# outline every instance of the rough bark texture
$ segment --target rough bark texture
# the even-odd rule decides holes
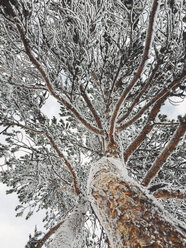
[[[170,216],[165,215],[164,210],[159,206],[154,198],[149,196],[141,186],[141,188],[136,184],[127,176],[125,171],[122,171],[120,160],[112,158],[103,158],[93,165],[89,180],[89,195],[92,206],[107,234],[112,248],[138,248],[143,247],[166,248],[182,248],[186,247],[186,241],[184,238],[183,230],[179,229],[177,223],[169,220]]]

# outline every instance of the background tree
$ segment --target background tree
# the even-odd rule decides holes
[[[12,188],[9,192],[17,192],[21,205],[17,206],[18,216],[26,210],[28,219],[35,210],[46,209],[46,228],[50,231],[42,238],[38,238],[39,232],[35,230],[35,236],[30,238],[27,247],[41,247],[48,244],[52,233],[57,233],[50,247],[185,247],[184,239],[185,231],[182,223],[186,197],[184,191],[185,183],[186,143],[184,137],[186,126],[186,117],[181,116],[176,120],[172,120],[159,112],[167,99],[183,99],[185,95],[185,83],[186,73],[185,60],[186,32],[184,0],[170,1],[154,1],[74,0],[46,0],[42,1],[12,0],[0,0],[0,39],[1,53],[0,60],[1,70],[0,74],[1,94],[0,116],[1,134],[6,136],[6,142],[0,146],[2,161],[1,181]],[[41,111],[49,96],[55,98],[60,105],[60,117],[54,116],[51,120]],[[160,202],[175,218],[174,222],[169,220],[165,211],[159,206]]]

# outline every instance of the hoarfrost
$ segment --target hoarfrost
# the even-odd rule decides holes
[[[74,209],[71,215],[67,217],[67,218],[64,222],[59,228],[56,232],[54,239],[49,247],[52,248],[72,248],[74,247],[74,243],[76,240],[76,238],[80,231],[84,223],[84,215],[86,211],[85,203],[83,202],[82,202]]]

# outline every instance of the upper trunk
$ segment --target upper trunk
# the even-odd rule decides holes
[[[107,234],[112,248],[145,247],[182,248],[186,247],[186,241],[184,238],[184,231],[178,227],[178,222],[171,221],[163,209],[159,206],[154,198],[148,195],[144,188],[140,187],[130,179],[120,165],[121,163],[119,159],[111,158],[103,158],[94,165],[93,164],[89,179],[89,195],[92,206],[96,214]]]

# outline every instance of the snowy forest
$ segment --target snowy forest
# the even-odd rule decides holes
[[[139,248],[145,247],[154,248],[186,248],[186,225],[185,221],[186,211],[186,115],[179,115],[174,119],[161,111],[168,104],[176,105],[183,101],[186,95],[186,0],[0,0],[0,162],[0,181],[9,187],[8,194],[16,192],[20,202],[16,209],[16,215],[30,218],[36,212],[43,210],[47,213],[44,218],[45,232],[36,229],[29,237],[26,248]],[[45,110],[48,106],[51,98],[60,106],[59,112],[53,105],[53,117],[48,116]]]

